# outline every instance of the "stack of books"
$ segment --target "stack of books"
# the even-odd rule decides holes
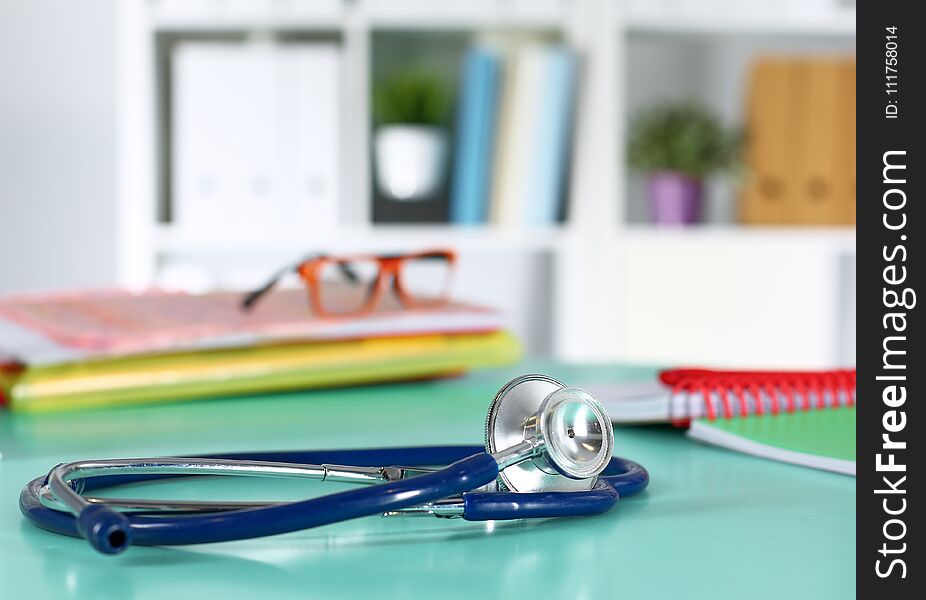
[[[451,223],[474,225],[490,222],[504,226],[541,226],[557,223],[563,218],[568,177],[579,66],[576,54],[565,46],[534,41],[512,44],[488,42],[474,46],[466,54],[462,68],[457,112],[455,160],[449,210]]]
[[[374,312],[358,317],[314,318],[307,307],[304,290],[277,290],[251,312],[240,310],[241,294],[224,292],[196,295],[156,292],[133,294],[120,291],[24,296],[0,300],[0,404],[14,410],[37,412],[169,401],[447,376],[478,367],[502,365],[519,359],[520,344],[502,328],[502,317],[492,309],[456,302],[433,308],[409,309],[385,301]]]

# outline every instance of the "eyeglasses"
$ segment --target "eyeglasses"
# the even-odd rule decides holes
[[[456,259],[455,252],[448,250],[431,250],[426,252],[392,255],[363,255],[333,256],[322,254],[310,254],[297,263],[280,270],[263,286],[247,294],[242,301],[242,309],[249,310],[288,273],[296,272],[307,287],[309,304],[312,311],[319,315],[355,315],[370,312],[386,298],[385,293],[391,286],[395,299],[403,306],[409,308],[438,306],[447,303]]]

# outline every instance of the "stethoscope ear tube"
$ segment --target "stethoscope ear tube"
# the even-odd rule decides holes
[[[178,515],[174,513],[121,513],[106,505],[89,502],[76,514],[44,505],[47,477],[39,477],[28,483],[20,494],[20,508],[24,516],[35,525],[51,532],[86,539],[103,554],[117,554],[130,545],[177,545],[252,538],[314,527],[357,517],[398,512],[429,513],[438,516],[460,516],[471,521],[592,515],[607,511],[622,497],[633,495],[646,487],[649,478],[646,469],[634,462],[613,456],[593,488],[583,492],[520,492],[494,491],[494,482],[499,472],[499,461],[474,446],[386,448],[343,451],[300,451],[209,455],[215,460],[289,463],[305,468],[309,462],[353,464],[359,467],[380,463],[424,466],[456,461],[445,469],[291,504],[262,504],[258,507],[223,509],[219,512]],[[75,492],[135,482],[161,480],[179,476],[175,474],[134,473],[119,475],[94,475],[68,481]],[[478,490],[487,484],[491,491]]]
[[[133,542],[145,545],[180,545],[219,542],[267,536],[307,529],[350,519],[393,511],[416,504],[433,501],[492,483],[498,477],[498,464],[491,455],[479,453],[460,460],[438,471],[378,485],[350,490],[304,501],[203,515],[192,515],[181,518],[160,516],[129,517],[104,506],[91,505],[83,509],[76,519],[76,533],[85,538],[99,551],[105,554],[113,554],[123,551]],[[40,505],[36,508],[30,499],[21,497],[21,508],[26,517],[42,525],[37,519],[32,519],[32,508],[43,509]],[[73,535],[75,527],[71,525],[66,532],[54,527],[46,527],[54,531]]]
[[[449,512],[471,521],[478,521],[594,515],[605,512],[614,506],[619,497],[632,496],[645,488],[649,481],[649,475],[643,467],[633,461],[613,457],[593,489],[583,492],[522,493],[491,491],[466,491],[456,503],[460,512]],[[45,530],[64,535],[87,538],[96,549],[105,554],[117,553],[131,544],[147,545],[179,543],[162,520],[172,517],[161,517],[163,524],[152,526],[153,517],[118,513],[100,505],[84,509],[78,519],[69,513],[51,509],[41,503],[42,488],[47,482],[45,477],[38,477],[25,486],[19,500],[20,510],[29,521]],[[364,450],[353,450],[241,453],[209,456],[213,458],[301,463],[334,459],[359,466],[379,461],[422,465],[438,464],[442,459],[455,460],[479,452],[479,446],[437,446],[412,448],[380,448]],[[79,486],[87,490],[142,481],[163,480],[177,475],[106,475],[80,480]],[[240,539],[238,533],[229,528],[227,539]],[[410,503],[426,505],[428,501],[419,496]],[[489,464],[483,479],[490,477],[493,471]],[[256,512],[239,510],[253,519]],[[420,482],[420,476],[404,481]],[[372,513],[380,509],[371,509],[363,512]],[[333,516],[328,522],[340,519]]]

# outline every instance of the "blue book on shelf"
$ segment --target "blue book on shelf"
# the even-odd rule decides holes
[[[460,95],[457,113],[455,158],[450,201],[450,221],[459,224],[480,224],[486,222],[489,202],[500,73],[500,58],[491,49],[475,46],[468,50],[465,58],[460,81]]]
[[[531,164],[528,194],[524,201],[525,222],[530,225],[547,225],[556,223],[563,203],[571,149],[572,130],[577,82],[578,61],[576,55],[566,47],[549,47],[544,54],[540,88],[537,128]]]

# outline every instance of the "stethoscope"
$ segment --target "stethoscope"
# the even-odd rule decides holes
[[[647,487],[647,470],[633,461],[612,457],[614,438],[610,420],[599,402],[586,392],[542,375],[525,375],[508,382],[496,395],[487,414],[484,446],[444,446],[353,450],[241,453],[180,458],[121,459],[84,461],[61,464],[27,484],[20,495],[20,510],[34,525],[54,533],[86,538],[95,549],[106,554],[117,554],[131,545],[184,545],[245,539],[296,531],[369,515],[422,514],[478,521],[593,515],[608,511],[621,496],[629,496]],[[296,502],[224,502],[146,500],[88,497],[82,493],[123,484],[193,475],[224,475],[303,478],[374,485]],[[404,465],[376,468],[372,464]],[[424,467],[450,463],[439,469]]]

